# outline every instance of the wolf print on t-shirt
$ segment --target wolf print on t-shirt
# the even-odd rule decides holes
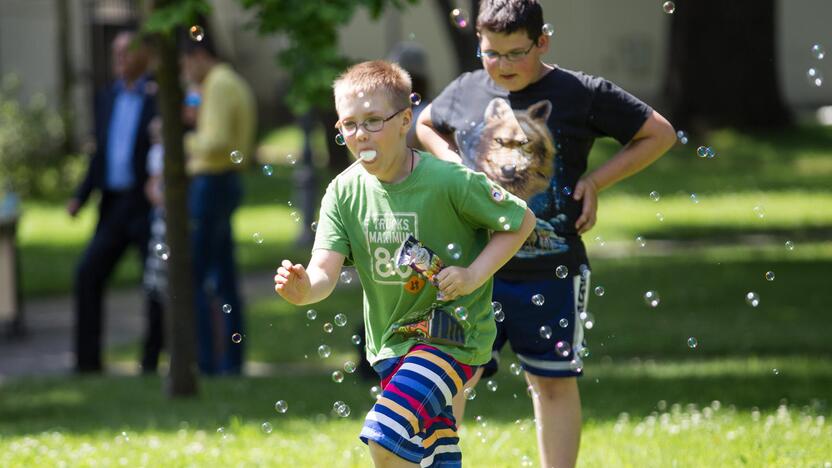
[[[538,217],[535,229],[517,254],[518,257],[531,257],[568,251],[566,240],[555,233],[554,225],[564,221],[565,216],[551,216],[552,198],[556,191],[553,187],[556,161],[556,151],[553,137],[547,126],[547,120],[552,110],[552,104],[547,100],[541,100],[524,110],[514,110],[504,98],[494,98],[488,103],[481,122],[473,122],[469,128],[455,131],[455,139],[465,164],[469,167],[484,173],[493,181],[515,195],[525,200]]]

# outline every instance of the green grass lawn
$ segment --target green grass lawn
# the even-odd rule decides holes
[[[806,128],[765,136],[720,131],[679,146],[650,169],[602,194],[598,226],[587,237],[594,286],[603,286],[604,294],[590,296],[589,309],[597,324],[586,333],[590,354],[580,383],[584,415],[580,466],[664,467],[739,466],[832,467],[832,356],[829,275],[832,265],[832,132],[821,128]],[[0,466],[54,465],[203,466],[226,465],[303,466],[369,466],[368,452],[356,439],[363,418],[372,403],[368,383],[349,373],[341,384],[333,381],[330,373],[361,357],[350,339],[362,317],[360,288],[341,284],[329,299],[309,307],[294,307],[274,297],[248,303],[245,343],[249,361],[269,365],[269,377],[201,379],[198,398],[172,401],[165,398],[158,377],[36,378],[0,383]],[[494,393],[479,385],[461,433],[466,467],[536,466],[533,416],[524,381],[506,370],[516,359],[507,348]],[[290,216],[291,166],[280,166],[271,178],[254,168],[246,174],[247,200],[234,220],[240,261],[246,271],[271,270],[283,256],[301,259],[306,254],[292,245],[300,226]],[[68,291],[72,267],[94,224],[91,209],[71,223],[56,204],[28,202],[20,233],[27,297]],[[138,270],[135,259],[122,264],[116,284],[135,282]],[[108,360],[136,361],[135,345],[110,350]],[[590,164],[599,165],[616,147],[602,141],[594,149]],[[340,312],[347,316],[347,325],[326,334],[322,326]],[[698,144],[712,145],[718,157],[706,161],[694,155]],[[337,399],[351,406],[349,418],[337,417],[331,409]],[[662,297],[658,307],[648,307],[642,296],[650,289]],[[758,293],[761,302],[755,308],[744,301],[748,291]],[[322,343],[332,348],[332,355],[322,360],[316,351]],[[290,408],[284,415],[274,411],[274,403],[284,399]],[[264,235],[263,245],[252,241],[254,231]],[[310,307],[318,311],[315,321],[305,315]],[[662,194],[656,203],[648,195],[652,190]],[[633,241],[637,235],[646,239],[645,248]],[[687,345],[691,336],[699,342],[694,349]]]

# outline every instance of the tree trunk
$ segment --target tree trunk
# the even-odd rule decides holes
[[[478,44],[475,27],[476,27],[476,21],[479,11],[479,0],[470,0],[470,7],[466,13],[468,13],[468,25],[464,28],[460,28],[453,24],[450,18],[450,13],[455,7],[455,2],[448,0],[437,0],[435,10],[437,13],[441,24],[445,24],[445,28],[449,35],[456,59],[458,73],[476,70],[482,67],[480,59],[476,55],[476,51]]]
[[[786,126],[792,123],[793,117],[783,100],[779,84],[776,55],[775,0],[698,0],[677,5],[671,21],[669,56],[665,87],[665,93],[671,119],[676,127],[697,131],[723,126],[746,128],[769,128]]]
[[[183,397],[196,395],[198,390],[197,382],[194,302],[187,205],[187,193],[188,183],[185,171],[183,140],[184,129],[181,119],[181,105],[184,97],[179,82],[179,69],[175,35],[158,35],[156,39],[159,64],[157,75],[159,87],[159,107],[163,123],[165,203],[167,241],[171,255],[168,261],[168,302],[165,309],[166,325],[166,342],[170,356],[170,368],[166,383],[166,391],[170,397]],[[158,2],[160,7],[167,2]]]

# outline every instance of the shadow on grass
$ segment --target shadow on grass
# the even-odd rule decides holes
[[[189,428],[210,431],[234,421],[255,426],[269,420],[277,431],[294,421],[325,421],[331,418],[332,405],[337,399],[346,402],[352,409],[350,419],[361,421],[372,403],[368,389],[374,382],[361,381],[349,374],[342,384],[335,384],[325,376],[298,376],[290,378],[202,378],[199,397],[191,399],[169,400],[163,395],[161,379],[153,377],[103,377],[24,379],[3,384],[0,402],[0,434],[9,437],[55,430],[67,433],[117,432],[122,430],[175,432],[186,423]],[[717,399],[725,408],[732,404],[741,412],[755,407],[763,411],[773,410],[785,399],[790,405],[807,406],[815,413],[829,416],[828,390],[832,385],[832,359],[802,358],[778,358],[758,361],[751,359],[611,365],[599,364],[580,380],[585,419],[600,422],[613,421],[622,411],[639,418],[655,411],[657,402],[692,404],[702,407]],[[496,379],[499,385],[496,392],[486,390],[484,384],[478,387],[479,395],[468,405],[468,419],[481,414],[495,421],[509,422],[531,417],[531,406],[521,377],[501,372]],[[275,402],[282,399],[288,403],[288,411],[282,415],[273,410]],[[778,375],[766,370],[772,366],[780,366]]]

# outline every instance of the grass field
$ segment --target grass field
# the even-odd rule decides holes
[[[588,302],[597,324],[586,333],[590,352],[580,384],[585,421],[580,466],[663,467],[737,466],[832,467],[832,356],[829,276],[832,264],[832,130],[805,128],[766,136],[721,131],[676,148],[649,170],[601,194],[598,226],[586,238],[592,261],[592,283],[605,291]],[[199,398],[172,402],[163,396],[161,379],[149,377],[35,378],[4,382],[0,388],[0,466],[42,465],[215,466],[369,466],[368,452],[356,439],[364,415],[373,402],[368,383],[349,373],[341,384],[333,382],[330,373],[360,358],[350,339],[361,316],[360,288],[341,284],[329,299],[313,306],[318,318],[309,321],[305,310],[274,298],[250,302],[244,339],[249,360],[267,371],[265,377],[202,379]],[[466,467],[537,466],[533,418],[524,381],[507,370],[516,358],[505,349],[502,371],[495,376],[496,392],[479,385],[461,433]],[[291,244],[300,227],[290,216],[291,168],[280,166],[271,178],[254,169],[246,174],[247,199],[234,221],[241,263],[247,271],[271,270],[283,256],[303,257]],[[67,292],[73,263],[95,222],[90,209],[71,224],[57,204],[28,202],[20,232],[27,297]],[[138,266],[133,260],[120,267],[117,284],[135,282]],[[132,346],[109,350],[109,359],[133,363],[137,351]],[[592,153],[591,164],[602,162],[616,147],[601,141]],[[326,334],[321,327],[343,312],[349,323]],[[717,158],[699,159],[694,150],[700,143],[715,147]],[[642,295],[650,289],[659,293],[662,302],[655,308],[646,305]],[[338,417],[331,408],[338,399],[352,408],[349,417]],[[332,356],[322,360],[316,351],[321,343],[332,347]],[[744,300],[748,291],[758,293],[761,302],[755,308]],[[289,403],[285,415],[274,411],[278,399]],[[252,232],[261,232],[266,241],[260,246],[251,241]],[[657,203],[647,196],[652,190],[661,193]],[[645,238],[644,248],[635,242],[636,235]]]

